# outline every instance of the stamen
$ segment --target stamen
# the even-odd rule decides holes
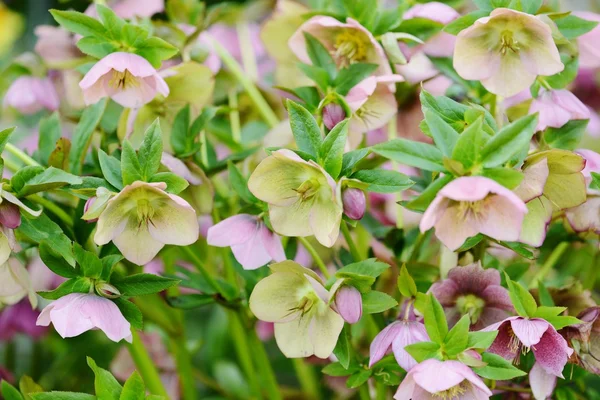
[[[112,78],[109,82],[110,86],[116,89],[125,90],[131,87],[135,87],[139,86],[139,83],[135,76],[133,76],[127,69],[122,72],[115,70],[112,71]]]
[[[432,398],[437,398],[445,400],[458,400],[466,391],[468,387],[468,383],[464,381],[459,384],[451,388],[441,392],[437,392],[432,394]]]
[[[509,31],[502,32],[501,38],[500,51],[503,56],[509,51],[513,51],[512,52],[517,54],[520,48],[518,41],[514,39],[513,33]]]
[[[345,30],[337,35],[334,46],[335,50],[332,55],[340,67],[347,67],[348,65],[362,61],[366,58],[366,45],[363,38],[362,38],[353,30]]]

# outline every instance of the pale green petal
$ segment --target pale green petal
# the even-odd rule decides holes
[[[315,203],[310,212],[310,225],[315,237],[323,246],[332,247],[335,243],[339,235],[339,231],[342,214],[342,208],[332,199],[321,199]]]
[[[146,223],[138,223],[136,218],[130,218],[121,233],[114,237],[113,241],[116,246],[121,252],[126,259],[138,265],[145,265],[153,259],[164,246],[162,242],[155,240],[150,234]]]
[[[7,236],[2,232],[0,232],[0,265],[5,263],[9,258],[11,254],[11,249],[10,242]]]
[[[341,316],[330,308],[328,306],[327,308],[314,314],[309,330],[310,338],[314,347],[314,354],[318,357],[324,359],[329,357],[332,353],[335,347],[340,334],[344,325],[344,321]]]
[[[313,232],[309,221],[313,200],[307,201],[301,201],[298,198],[294,203],[288,206],[283,206],[269,205],[269,215],[272,226],[275,232],[283,236],[294,237],[302,237],[311,236]]]
[[[162,203],[160,207],[154,210],[154,214],[148,227],[151,236],[156,240],[163,243],[183,246],[192,244],[197,241],[199,234],[199,225],[195,210],[189,204],[179,197],[174,195],[169,195],[170,200]]]
[[[544,194],[557,209],[560,210],[577,206],[584,203],[586,199],[586,187],[585,180],[582,174],[578,172],[570,174],[555,174],[551,172],[547,180],[544,190]]]
[[[312,320],[309,315],[305,315],[290,322],[282,323],[275,323],[275,338],[278,346],[282,353],[288,358],[301,358],[308,357],[314,354],[314,346],[309,331],[309,327]]]
[[[250,297],[249,302],[250,309],[258,319],[268,322],[277,322],[289,320],[296,317],[298,313],[294,310],[299,306],[300,299],[311,289],[310,285],[304,276],[295,272],[276,272],[258,282],[253,291]]]
[[[321,282],[321,278],[313,271],[307,268],[306,268],[292,260],[287,260],[280,262],[271,264],[269,267],[273,273],[280,272],[290,272],[295,273],[301,275],[301,276],[305,274],[310,276],[317,280],[317,281]]]
[[[536,75],[529,72],[521,60],[518,53],[509,52],[500,59],[499,67],[495,73],[489,77],[481,80],[482,85],[489,91],[503,97],[510,97],[530,87],[536,79]]]
[[[519,241],[536,247],[541,246],[546,236],[546,228],[551,219],[553,211],[552,205],[546,197],[541,196],[532,200],[527,203],[528,212],[525,216],[523,223]]]

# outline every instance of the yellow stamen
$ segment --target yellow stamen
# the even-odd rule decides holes
[[[352,30],[344,30],[336,36],[334,47],[335,49],[333,56],[336,60],[339,66],[344,67],[354,63],[360,62],[365,60],[367,55],[367,47],[368,43],[365,43],[365,39],[359,35],[358,31]]]
[[[433,397],[445,400],[455,400],[459,399],[461,395],[465,393],[467,388],[467,383],[464,381],[460,383],[460,384],[441,392],[437,392],[432,394]]]
[[[518,53],[520,47],[518,41],[514,37],[512,31],[504,31],[501,36],[500,52],[504,56],[508,51],[512,51],[514,53]]]
[[[140,85],[136,77],[130,73],[126,68],[122,73],[116,70],[112,70],[112,78],[109,82],[109,85],[114,88],[121,90],[125,90],[131,87],[136,87]]]

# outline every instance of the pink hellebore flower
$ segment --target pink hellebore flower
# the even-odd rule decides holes
[[[352,18],[348,18],[345,24],[332,17],[326,16],[314,16],[303,24],[292,36],[288,43],[291,50],[304,63],[311,63],[306,47],[304,32],[309,33],[322,43],[331,54],[339,67],[345,67],[354,63],[370,63],[379,65],[379,68],[375,71],[375,75],[390,75],[392,72],[382,47],[368,30]]]
[[[146,59],[138,55],[124,52],[115,52],[104,57],[93,66],[84,77],[79,84],[84,94],[84,100],[87,105],[93,104],[105,97],[109,97],[122,106],[128,108],[138,108],[150,102],[159,94],[165,96],[169,95],[169,88],[164,80]]]
[[[514,309],[507,289],[501,286],[501,278],[497,269],[483,269],[479,263],[453,268],[449,271],[447,279],[433,284],[429,291],[434,295],[444,308],[449,322],[452,326],[464,315],[470,315],[472,329],[480,329],[507,318]]]
[[[410,370],[400,385],[394,397],[397,400],[406,400],[410,399],[415,400],[445,399],[460,400],[481,400],[488,399],[492,396],[492,392],[476,374],[467,366],[458,361],[441,361],[434,359],[428,359],[418,364]]]
[[[4,98],[4,107],[11,107],[26,115],[34,114],[44,109],[51,111],[59,110],[60,100],[53,84],[48,78],[39,78],[31,76],[23,76],[16,79],[11,85],[7,91]]]
[[[579,68],[594,69],[600,67],[600,48],[598,44],[600,40],[600,25],[597,25],[594,29],[578,37],[577,40],[579,48]],[[600,22],[600,15],[595,13],[583,11],[577,11],[572,13],[575,16],[591,21]]]
[[[525,203],[513,192],[488,178],[477,176],[459,177],[448,184],[438,192],[436,197],[426,210],[420,223],[420,229],[423,233],[435,226],[435,233],[439,240],[451,250],[456,250],[463,244],[466,239],[481,233],[497,240],[516,241],[519,237],[523,220],[527,210]]]
[[[151,17],[155,14],[163,12],[165,9],[165,0],[108,0],[107,2],[109,7],[120,17],[126,19],[131,19],[135,17],[147,18]],[[97,18],[97,11],[93,3],[86,11],[86,14]]]
[[[94,238],[97,245],[104,245],[112,240],[126,259],[139,265],[143,265],[151,261],[166,244],[184,246],[192,244],[199,238],[199,226],[194,208],[181,197],[165,192],[166,184],[162,182],[158,183],[149,183],[136,181],[122,189],[119,193],[108,201],[106,207],[99,216],[97,228]]]
[[[209,228],[207,235],[207,241],[209,245],[220,247],[230,247],[237,261],[241,264],[244,269],[249,270],[257,269],[273,260],[279,262],[286,260],[286,258],[280,237],[268,229],[261,218],[247,214],[240,214],[228,218]]]
[[[110,300],[93,294],[81,293],[71,293],[51,303],[43,309],[37,320],[37,326],[49,326],[51,322],[62,338],[74,337],[93,329],[101,329],[113,342],[118,342],[123,339],[131,343],[132,337],[130,324],[123,316],[116,304]]]
[[[579,149],[575,151],[586,160],[585,168],[581,172],[585,178],[587,190],[587,199],[583,204],[566,210],[565,214],[567,219],[574,231],[581,232],[591,231],[600,234],[600,191],[596,189],[590,189],[589,186],[592,180],[591,172],[600,173],[600,154],[591,150],[583,149]]]
[[[543,319],[535,318],[530,319],[518,316],[514,316],[487,327],[482,331],[499,331],[498,335],[488,351],[499,355],[508,360],[515,360],[523,350],[532,350],[537,362],[546,373],[563,378],[562,371],[573,351],[568,345],[566,341],[555,329],[550,323]]]
[[[538,361],[533,366],[529,373],[529,382],[533,395],[536,400],[544,400],[551,399],[551,395],[553,394],[556,385],[557,377],[553,375],[547,373]]]
[[[590,113],[587,107],[573,94],[567,90],[550,90],[540,89],[538,97],[532,101],[529,110],[529,114],[539,113],[537,130],[542,131],[549,127],[560,128],[571,120],[590,119]]]
[[[15,258],[10,258],[0,265],[0,306],[5,305],[13,305],[17,303],[27,296],[33,308],[37,306],[37,298],[31,283],[29,274],[26,268]]]
[[[505,8],[497,8],[491,12],[490,16],[481,18],[458,34],[454,54],[454,66],[457,72],[462,78],[470,80],[479,80],[488,91],[504,97],[510,97],[531,86],[538,75],[549,76],[562,71],[564,67],[552,35],[550,27],[537,17],[529,14]]]
[[[406,371],[410,371],[417,363],[415,360],[404,348],[409,345],[421,342],[426,342],[430,340],[423,323],[413,320],[400,320],[392,323],[382,330],[374,339],[370,346],[370,353],[369,368],[383,358],[388,352],[393,351],[396,360],[401,367]]]
[[[416,18],[421,18],[431,20],[446,25],[461,16],[454,8],[439,2],[429,2],[431,3],[418,4],[410,8],[404,13],[403,18],[405,20]],[[424,44],[416,48],[428,55],[435,57],[451,57],[453,53],[456,39],[453,35],[445,32],[441,32],[431,38]]]

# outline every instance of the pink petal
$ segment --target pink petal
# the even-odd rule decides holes
[[[356,323],[362,318],[362,297],[360,292],[352,286],[344,285],[336,292],[335,303],[338,312],[347,323],[352,324]]]
[[[405,350],[406,346],[416,343],[430,341],[429,337],[423,324],[416,321],[400,321],[401,327],[398,332],[392,343],[392,348],[396,360],[401,367],[406,371],[411,370],[417,363],[415,359]]]
[[[434,359],[428,359],[419,364],[419,368],[415,367],[413,376],[416,384],[430,393],[442,392],[460,384],[468,373],[464,370],[471,370],[467,366],[457,361],[441,361]],[[445,379],[440,379],[441,376]]]
[[[228,218],[209,228],[207,234],[207,244],[218,247],[225,247],[245,243],[258,233],[258,227],[259,223],[256,217],[248,214],[239,214]]]
[[[557,379],[555,375],[549,374],[542,368],[539,362],[536,362],[532,368],[529,374],[529,380],[530,386],[532,390],[534,398],[537,400],[543,400],[550,399],[556,385]]]
[[[531,347],[539,343],[545,332],[549,329],[550,325],[547,321],[540,319],[535,319],[519,318],[511,321],[511,326],[515,334],[523,344],[525,347]]]
[[[392,342],[403,328],[402,326],[402,322],[398,321],[392,323],[385,328],[375,337],[370,346],[370,354],[369,367],[370,367],[383,358],[388,352],[391,348]]]
[[[550,325],[538,343],[531,347],[537,362],[547,373],[558,377],[563,378],[562,371],[567,362],[569,356],[573,353],[573,349],[569,347],[565,339]]]
[[[261,238],[263,245],[270,256],[272,260],[278,262],[285,261],[287,258],[281,242],[281,238],[273,232],[271,231],[261,222],[259,234]]]
[[[258,233],[258,229],[256,226],[255,232],[248,241],[239,244],[235,244],[230,247],[236,259],[242,266],[245,270],[254,270],[268,263],[272,258],[263,245],[260,235]]]

